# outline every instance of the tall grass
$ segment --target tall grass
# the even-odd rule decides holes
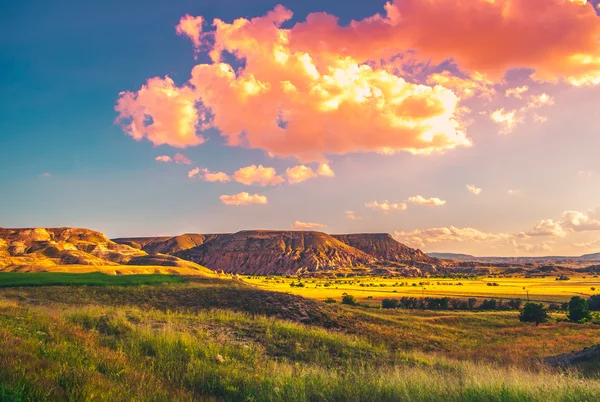
[[[92,306],[61,311],[47,307],[24,308],[7,305],[0,308],[0,400],[186,400],[213,398],[231,401],[249,400],[260,401],[402,401],[565,401],[596,400],[600,395],[600,384],[571,374],[561,375],[545,370],[524,370],[514,367],[502,368],[489,364],[465,362],[415,352],[407,353],[390,350],[385,345],[371,342],[362,337],[273,319],[228,311],[211,311],[192,313]]]

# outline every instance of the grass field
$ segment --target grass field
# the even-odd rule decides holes
[[[271,292],[230,279],[186,277],[186,282],[158,284],[154,286],[40,286],[0,288],[0,401],[50,400],[163,401],[211,400],[294,401],[596,401],[600,395],[600,366],[581,371],[560,371],[541,364],[541,358],[600,344],[599,326],[553,321],[537,326],[519,322],[516,312],[494,311],[483,312],[453,311],[387,310],[329,304],[280,292]]]
[[[122,275],[116,276],[96,272],[79,274],[69,273],[50,273],[44,272],[28,273],[0,272],[0,288],[9,287],[50,286],[78,286],[82,285],[93,286],[127,286],[148,285],[170,283],[181,283],[185,281],[184,277],[177,275],[165,275],[153,274],[131,275]]]
[[[49,265],[13,266],[0,269],[0,273],[5,272],[23,272],[74,273],[80,274],[89,273],[101,273],[109,275],[125,275],[148,274],[173,274],[180,275],[201,276],[218,277],[219,275],[207,269],[199,270],[184,267],[144,265],[80,265],[72,264],[70,265]]]
[[[328,279],[301,279],[303,287],[292,287],[291,283],[298,284],[298,278],[243,276],[242,280],[262,289],[288,293],[319,300],[333,298],[339,302],[344,293],[354,295],[361,303],[379,304],[382,299],[406,296],[415,297],[435,297],[517,299],[548,302],[566,302],[573,296],[587,297],[600,293],[600,278],[591,276],[583,277],[573,277],[569,280],[559,282],[555,277],[537,278],[526,278],[522,277],[504,278],[452,279],[426,278],[396,278],[388,279],[381,277],[363,277]]]

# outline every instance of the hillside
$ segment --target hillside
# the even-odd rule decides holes
[[[42,228],[8,229],[0,228],[0,270],[9,271],[68,271],[65,267],[71,266],[79,272],[82,266],[95,267],[91,270],[106,271],[117,271],[131,272],[135,269],[118,270],[120,266],[127,265],[160,267],[165,266],[184,269],[188,272],[195,272],[209,274],[214,274],[200,265],[171,256],[163,255],[156,255],[150,256],[143,250],[109,240],[103,233],[87,229],[77,228]]]
[[[290,274],[311,272],[359,266],[375,262],[376,258],[362,251],[348,245],[327,234],[319,232],[281,231],[242,231],[232,234],[215,236],[202,245],[175,253],[176,256],[207,266],[214,270],[230,273],[259,274]]]
[[[333,235],[333,237],[380,260],[410,264],[414,265],[433,264],[439,263],[438,259],[428,256],[419,250],[411,248],[395,240],[390,234],[385,233],[351,234]]]
[[[195,234],[184,234],[179,236],[169,237],[153,237],[131,238],[121,238],[113,239],[115,242],[128,245],[134,248],[143,250],[149,254],[154,254],[158,253],[165,254],[171,254],[180,251],[186,250],[203,244],[206,239],[210,239],[213,235]]]

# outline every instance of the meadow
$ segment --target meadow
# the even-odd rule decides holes
[[[282,292],[267,291],[235,279],[185,277],[185,282],[130,286],[29,286],[0,288],[0,401],[50,400],[120,400],[185,401],[189,400],[318,401],[591,401],[600,399],[600,367],[560,370],[543,364],[544,357],[600,344],[600,327],[590,323],[584,325],[553,321],[537,326],[519,322],[516,312],[498,311],[475,312],[457,311],[387,310],[327,303]]]
[[[379,304],[383,298],[418,297],[435,297],[476,298],[480,299],[491,298],[508,300],[519,299],[550,303],[559,303],[568,301],[572,296],[581,296],[587,298],[592,295],[600,293],[600,278],[591,275],[587,276],[572,277],[568,280],[557,280],[555,276],[526,278],[522,276],[518,277],[439,278],[396,278],[368,276],[328,279],[318,278],[275,277],[241,276],[243,281],[262,289],[288,293],[319,300],[330,298],[340,301],[343,294],[351,294],[362,303],[374,305]]]
[[[0,272],[0,288],[8,287],[33,286],[79,286],[83,285],[90,286],[133,286],[172,283],[181,283],[185,281],[185,278],[179,275],[144,274],[136,275],[110,275],[98,272],[84,273],[79,274],[75,273],[60,273],[38,272],[31,273],[11,272]]]

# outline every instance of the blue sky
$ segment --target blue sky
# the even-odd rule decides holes
[[[492,100],[459,96],[460,88],[447,86],[460,98],[460,105],[471,108],[465,133],[473,144],[417,156],[399,149],[391,156],[368,149],[336,153],[324,148],[323,154],[336,177],[315,177],[297,184],[282,183],[271,186],[245,185],[233,179],[235,170],[254,164],[272,167],[284,178],[286,169],[303,164],[316,171],[318,163],[293,154],[270,157],[268,147],[225,146],[226,139],[216,126],[202,133],[207,143],[183,148],[132,139],[116,121],[115,105],[121,91],[138,91],[149,78],[170,76],[179,87],[185,85],[195,64],[213,64],[205,52],[195,60],[191,40],[174,32],[183,15],[204,16],[206,31],[215,17],[229,23],[238,18],[262,17],[280,3],[295,13],[280,29],[290,29],[312,12],[325,12],[338,17],[340,26],[384,12],[384,2],[296,1],[172,1],[118,2],[28,1],[5,7],[0,26],[0,227],[81,226],[106,232],[109,236],[162,235],[189,232],[228,232],[251,228],[290,229],[297,220],[328,232],[390,232],[403,242],[432,251],[450,251],[500,255],[573,254],[600,251],[600,231],[595,224],[600,218],[600,168],[597,106],[600,102],[600,92],[596,85],[569,85],[566,78],[557,74],[556,82],[533,80],[530,71],[548,67],[536,64],[529,72],[508,72],[488,84],[496,92]],[[527,97],[547,94],[553,101],[525,112],[509,133],[501,133],[504,125],[491,118],[493,110],[518,110],[533,100],[505,97],[505,90],[528,85]],[[225,205],[219,197],[244,192],[268,197],[267,205]],[[194,166],[228,174],[232,179],[223,183],[188,178],[188,173]],[[157,156],[181,153],[192,161],[191,165],[156,162]],[[446,201],[443,205],[433,206],[407,201],[416,195]],[[407,205],[392,211],[366,206],[373,202]],[[578,212],[586,225],[573,224],[565,213]],[[307,43],[306,52],[318,61],[318,52]],[[469,183],[482,190],[477,196],[466,189]],[[472,70],[461,74],[479,85]],[[424,70],[426,75],[442,71],[440,66]],[[534,114],[547,120],[533,123]],[[413,78],[397,73],[408,82]]]

